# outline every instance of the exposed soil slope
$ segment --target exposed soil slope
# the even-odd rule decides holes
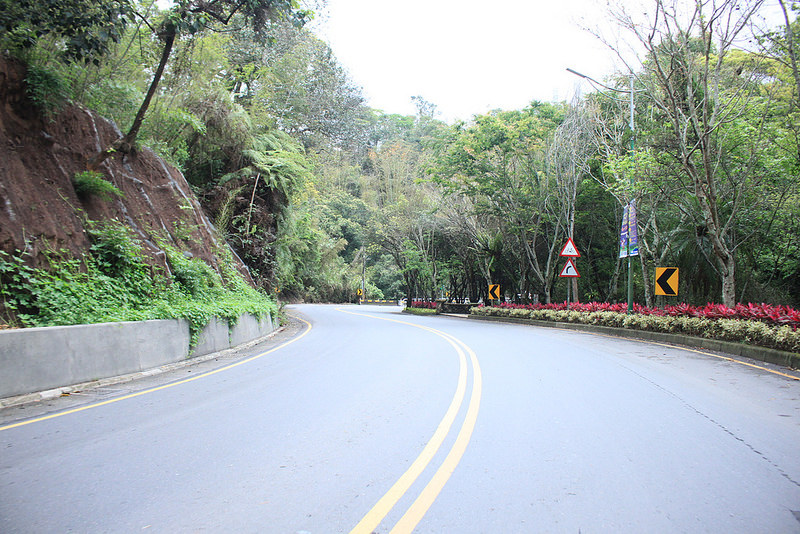
[[[160,235],[188,254],[201,258],[216,269],[218,261],[214,250],[226,245],[217,241],[214,230],[180,171],[167,164],[148,149],[124,156],[117,155],[107,160],[98,170],[125,195],[106,200],[91,196],[84,198],[77,195],[71,181],[75,174],[86,169],[86,161],[121,135],[115,124],[81,107],[69,106],[53,117],[45,119],[25,96],[25,67],[0,56],[0,248],[8,252],[23,250],[31,254],[35,264],[43,264],[44,252],[66,250],[78,258],[89,250],[90,242],[84,226],[87,220],[117,219],[132,228],[142,241],[152,264],[167,268],[165,255],[153,238]]]

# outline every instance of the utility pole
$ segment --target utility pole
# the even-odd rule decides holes
[[[365,291],[365,266],[366,256],[364,247],[362,247],[362,274],[361,293],[361,297],[363,300],[366,296]]]
[[[627,302],[628,300],[627,312],[629,315],[633,313],[633,287],[632,266],[631,243],[631,232],[630,228],[631,212],[633,209],[632,199],[629,199],[629,209],[628,213],[629,221],[629,226],[627,234],[628,244],[628,289]],[[634,76],[631,72],[630,79],[630,122],[631,138],[630,142],[631,148],[631,155],[634,160],[634,171],[635,169],[635,135],[634,112]],[[633,174],[631,174],[630,181],[633,186]],[[630,195],[633,196],[632,190]]]

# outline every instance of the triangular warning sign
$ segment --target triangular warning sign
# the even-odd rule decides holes
[[[559,275],[561,277],[581,277],[577,270],[571,258],[570,257]]]
[[[561,257],[579,257],[581,256],[576,247],[572,239],[568,237],[568,239],[562,250],[560,254]]]

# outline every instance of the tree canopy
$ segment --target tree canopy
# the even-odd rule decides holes
[[[688,15],[660,0],[645,14],[609,5],[620,32],[639,42],[644,52],[631,67],[604,80],[618,95],[596,90],[571,102],[533,102],[518,110],[495,110],[452,125],[437,119],[436,104],[414,96],[417,114],[406,116],[371,110],[330,47],[303,26],[313,13],[297,0],[211,1],[180,0],[163,9],[150,2],[83,0],[0,3],[0,42],[46,78],[31,77],[31,92],[46,79],[58,82],[66,98],[93,108],[117,122],[126,135],[100,157],[119,157],[141,145],[150,146],[184,172],[220,233],[248,265],[261,288],[295,298],[331,301],[354,300],[363,280],[368,297],[455,298],[475,301],[486,297],[488,283],[500,283],[506,297],[520,301],[586,300],[625,301],[621,279],[627,266],[618,257],[623,208],[635,199],[641,250],[632,271],[636,301],[654,305],[654,267],[669,265],[681,268],[680,299],[697,304],[755,300],[800,304],[800,121],[797,7],[781,1],[786,24],[758,30],[751,23],[763,3],[722,0],[692,4]],[[567,283],[559,274],[564,264],[558,253],[570,237],[582,253],[576,264],[582,278]],[[635,133],[629,128],[628,92],[633,78]],[[741,49],[746,35],[759,49]]]

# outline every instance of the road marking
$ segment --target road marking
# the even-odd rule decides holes
[[[761,370],[794,380],[800,381],[800,377],[788,374],[761,366],[742,361],[737,359],[683,346],[640,339],[593,332],[587,332],[595,335],[615,339],[634,341],[661,346],[674,349],[687,351],[713,357],[719,359]]]
[[[365,317],[393,322],[425,330],[443,338],[455,349],[459,359],[459,373],[458,384],[452,402],[432,437],[412,464],[394,484],[352,530],[350,534],[371,534],[428,466],[448,435],[463,403],[467,387],[467,364],[466,351],[473,369],[473,387],[465,419],[453,445],[439,468],[414,502],[390,532],[397,534],[412,532],[416,526],[431,506],[454,471],[464,453],[472,435],[479,410],[482,387],[482,378],[476,355],[466,344],[449,334],[426,326],[395,319],[354,312],[340,308],[336,309],[341,312]]]
[[[456,468],[466,450],[475,426],[479,409],[482,391],[482,376],[476,355],[468,346],[456,338],[445,334],[461,345],[469,353],[474,372],[472,394],[464,422],[453,446],[440,467],[418,497],[390,532],[390,534],[398,534],[411,533],[431,506]]]
[[[299,340],[305,336],[311,331],[312,327],[311,323],[299,317],[292,316],[306,324],[306,329],[298,336],[278,346],[259,354],[217,369],[175,382],[152,388],[100,402],[72,409],[11,424],[4,426],[0,426],[0,431],[11,429],[80,412],[148,394],[181,385],[229,370],[244,364],[251,362],[281,349]]]
[[[614,339],[624,340],[656,345],[674,349],[689,351],[743,365],[794,380],[800,381],[800,377],[788,374],[761,366],[745,362],[737,359],[719,355],[704,351],[687,347],[681,345],[664,343],[648,340],[611,334],[606,334],[598,332],[580,330],[564,329],[564,331],[593,335]],[[532,324],[508,322],[507,324],[519,324],[541,328],[552,328]]]

